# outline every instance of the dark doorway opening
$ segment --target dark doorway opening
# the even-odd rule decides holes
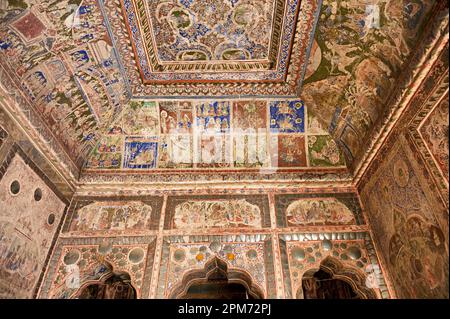
[[[242,284],[236,283],[229,283],[225,280],[221,281],[215,281],[195,284],[191,285],[186,293],[181,299],[246,299],[254,299],[252,295],[248,294],[247,290]]]
[[[127,274],[114,274],[104,281],[91,284],[81,289],[78,299],[136,299],[136,291],[131,284],[130,276]]]
[[[328,272],[320,268],[318,272],[306,272],[302,280],[302,287],[303,291],[304,299],[361,299],[361,297],[356,293],[351,285],[345,281],[340,279],[334,278],[334,276]]]

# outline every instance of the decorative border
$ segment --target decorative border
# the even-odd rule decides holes
[[[195,71],[212,72],[231,70],[235,71],[250,70],[268,70],[275,61],[278,54],[278,45],[281,37],[281,33],[283,25],[284,9],[288,6],[286,2],[291,0],[275,0],[274,7],[274,14],[272,26],[272,35],[267,59],[259,60],[249,60],[237,62],[217,61],[195,61],[195,63],[191,63],[180,61],[163,62],[158,59],[158,50],[150,34],[143,34],[140,29],[153,30],[148,14],[149,9],[144,0],[121,0],[122,10],[123,15],[126,22],[129,35],[133,40],[133,48],[144,83],[149,84],[153,82],[146,77],[152,77],[152,70],[154,73],[169,72],[188,72],[194,69]],[[295,21],[298,15],[298,10],[296,10],[296,14],[291,16]],[[144,44],[142,45],[141,39],[143,39]],[[146,61],[139,61],[144,58]],[[291,5],[288,7],[295,7]]]
[[[169,97],[175,99],[191,96],[197,98],[216,96],[217,97],[249,96],[253,97],[270,95],[275,96],[298,96],[300,89],[301,83],[309,56],[309,52],[313,42],[313,35],[320,11],[322,0],[314,0],[310,2],[302,1],[297,23],[297,30],[294,34],[292,52],[299,53],[291,56],[286,66],[292,65],[287,74],[284,83],[264,83],[257,85],[239,82],[222,85],[218,83],[187,83],[183,80],[183,84],[157,84],[149,86],[143,83],[133,54],[129,54],[132,44],[129,38],[119,31],[126,29],[124,18],[117,14],[118,0],[99,0],[101,7],[105,9],[106,17],[109,35],[114,39],[126,72],[124,72],[130,80],[132,94],[136,97]],[[302,28],[308,26],[307,30]]]

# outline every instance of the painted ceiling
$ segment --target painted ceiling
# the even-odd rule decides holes
[[[109,0],[6,0],[0,2],[0,81],[7,90],[17,87],[31,104],[77,166],[88,172],[161,170],[274,169],[342,169],[365,147],[362,143],[381,113],[400,73],[424,32],[435,2],[431,0],[333,0]]]

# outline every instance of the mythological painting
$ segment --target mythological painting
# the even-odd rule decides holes
[[[261,217],[261,212],[258,206],[251,204],[244,200],[225,200],[223,201],[217,200],[215,201],[187,201],[180,204],[175,207],[175,213],[173,219],[173,227],[176,229],[185,229],[189,228],[193,229],[210,228],[228,228],[239,227],[262,228]]]
[[[442,175],[448,180],[449,174],[449,121],[448,117],[449,107],[449,100],[447,96],[439,103],[426,120],[425,120],[420,128],[420,132],[436,162],[442,171]]]
[[[161,101],[159,104],[159,109],[161,128],[161,134],[185,134],[192,133],[193,126],[192,103],[190,102],[177,102],[173,101],[169,102],[165,102]]]
[[[385,0],[377,1],[372,4],[367,4],[357,0],[347,0],[339,1],[323,0],[318,23],[302,90],[302,99],[323,123],[334,126],[341,142],[347,145],[351,154],[356,154],[364,145],[354,142],[355,136],[358,141],[368,133],[382,111],[381,107],[386,104],[389,93],[406,61],[420,40],[419,34],[423,29],[435,0],[408,1]],[[344,131],[348,124],[353,130]]]
[[[125,143],[124,168],[141,169],[148,169],[156,167],[158,148],[158,144],[157,140],[150,138],[127,137]]]
[[[1,65],[3,70],[11,70],[15,81],[20,81],[21,85],[20,89],[25,93],[27,100],[23,103],[30,103],[30,107],[37,111],[54,135],[77,165],[81,166],[91,149],[92,141],[97,141],[99,129],[105,128],[120,112],[123,104],[126,100],[125,82],[120,75],[118,64],[112,48],[112,44],[105,27],[101,13],[95,0],[77,1],[53,1],[47,0],[39,1],[4,1],[0,15],[0,45]],[[14,90],[15,83],[9,82],[4,85]],[[8,81],[3,76],[1,81]]]
[[[219,102],[202,103],[196,105],[196,128],[202,133],[208,134],[221,133],[225,133],[229,131],[230,125],[230,109],[231,109],[229,101],[217,101]]]
[[[113,233],[116,235],[128,235],[142,233],[157,228],[159,218],[160,218],[162,203],[162,197],[152,196],[148,196],[144,198],[126,197],[99,197],[101,198],[79,197],[75,198],[72,202],[68,212],[69,217],[67,218],[63,229],[63,233],[67,233],[88,236],[103,235]]]
[[[94,149],[88,160],[85,165],[87,168],[104,169],[118,169],[121,167],[123,150],[124,145],[123,137],[119,135],[105,135],[99,142]]]
[[[282,135],[275,135],[270,137],[270,149],[271,155],[272,167],[278,167],[282,168],[289,167],[307,167],[307,160],[305,140],[305,136],[293,136],[284,134]]]
[[[157,107],[156,102],[146,101],[130,101],[122,116],[123,126],[124,133],[128,135],[149,136],[154,136],[159,134],[158,111]]]
[[[158,158],[158,168],[193,168],[193,139],[191,135],[185,134],[179,135],[171,134],[169,135],[162,135],[160,138]]]
[[[393,218],[394,223],[395,233],[390,239],[389,244],[389,263],[395,266],[396,270],[393,274],[398,285],[397,289],[403,291],[405,297],[412,298],[439,298],[448,296],[448,272],[449,270],[448,259],[445,255],[446,251],[445,242],[445,237],[442,231],[439,227],[428,222],[422,217],[418,215],[412,215],[407,218],[405,214],[400,210],[394,209],[394,214]],[[428,292],[424,295],[419,295],[419,291]]]
[[[310,165],[314,167],[321,166],[344,166],[345,164],[344,158],[343,154],[335,141],[331,136],[327,135],[319,136],[321,135],[309,135],[308,138],[309,161]]]
[[[141,230],[149,229],[152,216],[152,207],[141,202],[96,202],[85,206],[76,211],[71,223],[70,231],[77,232],[100,231],[108,230],[113,231],[132,230],[136,229]]]
[[[48,252],[60,221],[63,216],[65,204],[29,165],[25,161],[22,157],[16,154],[11,161],[6,172],[0,181],[0,298],[32,298]]]
[[[398,145],[394,146],[378,165],[372,179],[362,188],[361,197],[370,213],[369,218],[381,251],[390,252],[384,255],[394,282],[394,287],[399,298],[448,298],[449,269],[448,260],[448,211],[438,197],[436,193],[430,190],[431,181],[424,174],[423,162],[419,162],[419,154],[415,154],[407,145],[407,141],[402,136]]]
[[[258,229],[270,226],[269,215],[268,200],[266,196],[233,196],[207,196],[169,197],[167,207],[165,225],[166,229],[192,230],[232,228],[253,228]]]
[[[129,102],[118,119],[113,121],[94,148],[84,168],[88,170],[117,169],[204,169],[220,169],[225,170],[229,168],[247,169],[270,168],[318,168],[345,167],[344,155],[331,137],[318,122],[316,117],[308,113],[306,107],[300,100],[274,100],[269,102],[265,100],[183,100],[179,101],[159,100],[133,100]],[[270,107],[275,111],[270,115]]]
[[[292,194],[286,195],[275,195],[276,204],[277,222],[279,227],[311,226],[328,225],[355,225],[364,223],[360,206],[356,194],[347,193],[341,194],[328,194],[308,196],[309,195],[296,195]]]

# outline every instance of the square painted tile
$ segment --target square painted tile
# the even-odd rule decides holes
[[[151,169],[156,167],[158,150],[158,143],[156,139],[142,138],[126,138],[125,145],[124,168],[137,169]]]
[[[270,126],[271,132],[276,133],[305,133],[305,112],[304,105],[303,101],[297,100],[295,101],[272,101],[270,104]]]

